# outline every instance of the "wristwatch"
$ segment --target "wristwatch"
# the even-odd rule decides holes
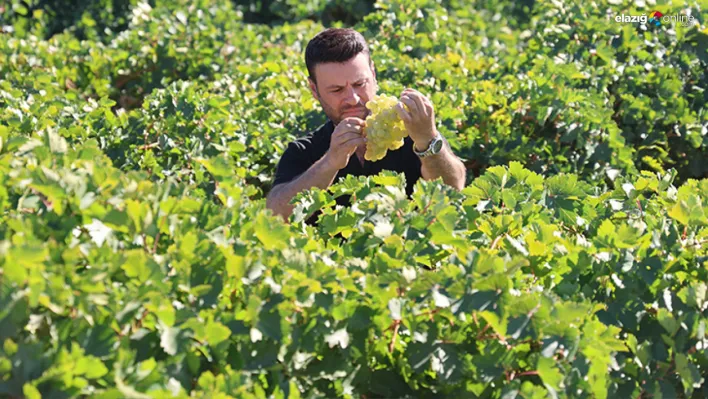
[[[418,157],[422,158],[439,153],[443,147],[443,140],[441,134],[437,133],[430,143],[427,149],[421,152],[416,151],[414,143],[413,147],[413,151]]]

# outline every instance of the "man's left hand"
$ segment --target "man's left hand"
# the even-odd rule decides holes
[[[426,96],[415,90],[408,88],[401,93],[400,101],[396,107],[397,112],[403,121],[410,136],[414,142],[414,146],[417,151],[424,151],[435,136],[436,132],[434,116],[434,109],[432,103]],[[404,103],[408,109],[403,106]]]

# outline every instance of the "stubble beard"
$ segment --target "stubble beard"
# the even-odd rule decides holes
[[[334,124],[336,127],[344,118],[355,116],[365,120],[368,115],[372,112],[362,104],[360,106],[362,109],[362,114],[358,115],[345,114],[331,107],[319,97],[319,101],[324,113]]]

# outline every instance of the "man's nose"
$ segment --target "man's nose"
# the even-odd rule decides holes
[[[353,87],[349,87],[346,92],[346,96],[344,100],[346,104],[354,106],[358,104],[360,101],[360,97],[354,89]]]

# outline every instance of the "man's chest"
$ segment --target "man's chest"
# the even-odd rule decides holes
[[[370,176],[375,175],[384,170],[403,172],[412,180],[417,180],[420,174],[421,161],[412,151],[412,140],[405,138],[405,142],[403,146],[397,150],[389,151],[385,157],[375,162],[365,160],[366,146],[359,146],[350,157],[347,166],[339,171],[335,179],[335,182],[348,175],[361,176]],[[313,152],[313,163],[318,159],[325,155],[329,148],[330,139],[317,143]]]
[[[362,176],[368,176],[375,175],[384,170],[403,172],[409,172],[420,168],[420,162],[411,151],[409,154],[404,151],[390,151],[385,158],[375,162],[369,161],[365,159],[366,147],[359,147],[350,158],[347,166],[338,173],[337,177],[343,177],[347,175]]]

